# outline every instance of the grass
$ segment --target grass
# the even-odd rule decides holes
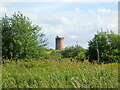
[[[15,61],[7,62],[9,63],[4,64],[2,71],[2,80],[3,84],[2,87],[5,88],[118,88],[118,65],[117,63],[107,64],[98,65],[96,64],[93,65],[86,61],[84,62],[85,63],[72,61],[72,62],[67,59],[59,61],[54,60],[36,61],[31,61],[27,62],[23,61],[20,61],[16,63]]]

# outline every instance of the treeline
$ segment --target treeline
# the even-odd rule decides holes
[[[119,50],[120,43],[119,38],[120,40],[120,36],[111,31],[101,31],[96,33],[93,39],[88,42],[88,49],[85,49],[79,45],[72,46],[68,47],[65,48],[65,50],[59,51],[55,50],[51,50],[44,47],[49,43],[47,43],[47,39],[45,39],[45,34],[41,33],[41,27],[40,27],[37,25],[33,25],[32,22],[30,22],[29,18],[25,17],[24,15],[19,12],[18,13],[14,13],[12,17],[9,17],[5,15],[0,22],[2,25],[2,58],[5,59],[13,60],[24,59],[42,59],[40,60],[47,59],[56,59],[60,60],[63,58],[70,58],[70,60],[72,60],[83,61],[87,59],[88,60],[91,62],[95,62],[100,63],[105,62],[103,63],[119,62],[120,56],[120,48]]]
[[[80,46],[76,45],[77,46],[66,47],[64,51],[62,51],[63,58],[64,57],[73,58],[80,61],[83,61],[87,59],[92,63],[92,62],[96,62],[100,64],[101,63],[107,63],[116,62],[120,62],[120,42],[119,40],[120,36],[116,34],[111,31],[102,31],[102,29],[99,33],[98,31],[97,34],[95,34],[94,38],[88,42],[88,49],[85,49]]]

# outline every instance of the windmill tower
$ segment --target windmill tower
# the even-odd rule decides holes
[[[64,37],[58,37],[58,35],[55,39],[56,43],[56,50],[63,50],[64,48]]]

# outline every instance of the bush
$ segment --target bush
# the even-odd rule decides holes
[[[80,46],[77,45],[75,46],[66,47],[65,50],[61,51],[62,57],[65,58],[74,58],[79,61],[84,61],[86,59],[85,52],[86,54],[86,50]]]
[[[61,54],[59,50],[53,50],[50,54],[50,58],[52,59],[61,60]]]

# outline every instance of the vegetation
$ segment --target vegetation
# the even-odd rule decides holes
[[[118,88],[118,65],[117,63],[109,64],[104,64],[100,65],[96,64],[92,65],[92,64],[85,60],[85,62],[84,63],[73,61],[68,60],[70,59],[65,59],[60,61],[52,60],[38,61],[35,60],[26,62],[22,60],[22,61],[20,60],[17,62],[14,61],[6,62],[3,67],[2,77],[3,79],[3,88]]]
[[[75,59],[79,61],[83,61],[87,58],[85,56],[86,50],[85,49],[78,45],[74,46],[66,47],[65,50],[61,51],[62,56],[65,58],[71,58]]]
[[[40,27],[36,25],[32,25],[32,24],[29,19],[29,18],[26,17],[22,14],[18,12],[19,13],[13,13],[15,14],[11,17],[6,16],[2,18],[2,54],[3,58],[4,58],[8,59],[7,58],[12,60],[13,59],[31,58],[35,58],[37,59],[41,57],[42,56],[41,54],[41,50],[43,53],[43,49],[42,49],[46,44],[46,40],[44,38],[45,35],[39,31],[42,29]]]
[[[101,32],[97,32],[97,33],[91,41],[89,41],[89,50],[88,48],[89,61],[92,62],[95,60],[98,60],[98,62],[110,63],[113,62],[119,62],[120,60],[120,53],[118,49],[119,45],[119,40],[118,37],[120,36],[115,34],[111,31],[103,32],[102,30]]]
[[[41,33],[41,29],[39,26],[35,25],[32,24],[29,19],[19,12],[14,14],[12,17],[4,16],[1,21],[0,19],[0,24],[2,24],[2,29],[0,27],[0,31],[2,30],[2,35],[0,33],[0,37],[2,36],[2,48],[0,44],[0,48],[2,49],[3,64],[2,77],[2,79],[0,82],[1,83],[2,80],[2,85],[0,83],[0,87],[1,89],[1,85],[4,88],[118,88],[118,62],[120,62],[120,40],[119,42],[120,36],[115,34],[111,31],[104,32],[102,31],[97,33],[92,40],[89,41],[89,47],[87,50],[82,47],[78,45],[67,47],[63,50],[62,51],[58,50],[54,50],[45,48],[47,44],[47,42],[43,33]],[[97,63],[88,63],[91,62],[96,62],[97,60]],[[0,53],[1,55],[1,50]],[[1,70],[1,65],[0,68]]]
[[[41,31],[41,28],[37,25],[32,25],[32,24],[29,19],[19,12],[18,13],[14,13],[12,17],[8,17],[8,16],[3,17],[1,21],[0,22],[2,21],[2,55],[4,59],[9,59],[13,60],[22,59],[42,59],[42,60],[46,59],[51,58],[51,57],[55,59],[56,58],[60,59],[63,58],[69,58],[80,61],[84,61],[87,58],[91,62],[97,61],[99,63],[103,63],[101,62],[108,63],[115,62],[119,62],[120,55],[119,48],[119,35],[115,34],[111,31],[103,32],[104,31],[99,32],[95,35],[93,39],[88,42],[89,44],[88,50],[86,50],[82,47],[78,45],[74,46],[66,47],[65,50],[61,51],[59,51],[49,50],[52,51],[52,53],[51,54],[47,53],[48,49],[47,49],[43,47],[47,45],[46,39],[44,37],[45,35],[39,31]]]

